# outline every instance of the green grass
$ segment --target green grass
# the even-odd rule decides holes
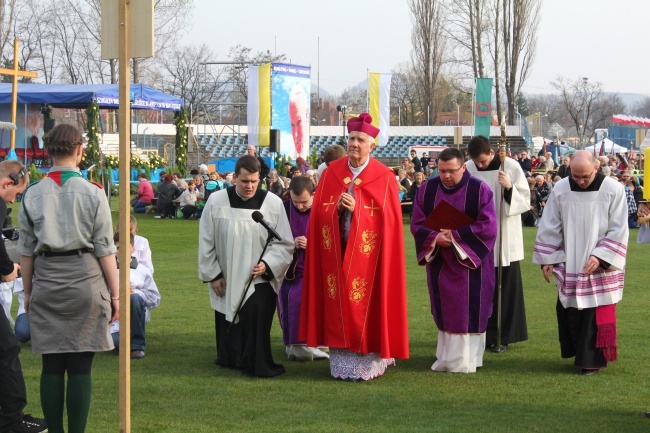
[[[647,245],[636,244],[636,231],[632,231],[629,245],[625,296],[618,309],[619,360],[594,377],[576,376],[572,361],[560,359],[555,316],[556,293],[553,285],[544,282],[539,267],[530,262],[536,228],[524,229],[527,257],[522,263],[530,341],[511,345],[505,353],[485,355],[483,368],[476,374],[433,373],[429,368],[434,361],[437,332],[430,311],[424,270],[416,265],[412,238],[405,224],[411,359],[401,360],[382,377],[368,383],[339,382],[330,378],[328,362],[300,363],[285,361],[279,326],[275,321],[271,335],[275,359],[285,365],[288,373],[275,379],[254,379],[214,365],[215,351],[213,313],[209,305],[207,287],[197,279],[197,221],[157,220],[151,215],[138,215],[139,234],[148,238],[154,255],[155,279],[162,295],[161,306],[152,312],[152,321],[147,329],[147,357],[131,364],[132,432],[243,432],[488,431],[542,431],[547,432],[650,431],[650,420],[643,418],[643,411],[650,409],[647,310],[650,300],[647,283]],[[118,357],[113,353],[97,354],[93,371],[93,396],[88,432],[117,432],[118,428]],[[41,414],[38,388],[41,358],[31,353],[30,344],[25,344],[21,357],[29,394],[28,413]]]

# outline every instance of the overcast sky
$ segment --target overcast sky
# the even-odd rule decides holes
[[[251,0],[194,0],[195,6],[188,33],[182,43],[207,44],[214,50],[216,60],[226,60],[230,48],[238,44],[260,51],[268,50],[285,54],[291,63],[312,66],[312,82],[319,80],[321,88],[335,94],[364,80],[368,69],[372,72],[389,72],[400,63],[409,61],[411,50],[411,22],[410,11],[406,0],[283,0],[272,1]],[[641,32],[650,26],[650,0],[543,0],[536,56],[532,72],[524,87],[525,93],[548,93],[554,91],[549,83],[559,75],[574,79],[586,77],[591,81],[601,82],[606,92],[640,93],[650,95],[650,54],[646,48],[650,45],[650,39]]]

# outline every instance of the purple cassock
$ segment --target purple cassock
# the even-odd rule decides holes
[[[436,324],[439,330],[449,333],[461,334],[486,332],[488,318],[491,314],[495,283],[494,260],[493,248],[495,243],[497,230],[494,204],[491,190],[488,185],[465,171],[461,181],[452,188],[445,187],[438,176],[422,184],[414,202],[411,223],[411,231],[415,239],[417,257],[419,265],[426,265],[432,313]],[[443,199],[475,220],[473,224],[451,231],[456,245],[464,254],[460,254],[454,245],[444,248],[437,246],[431,252],[431,246],[439,232],[427,228],[423,224],[436,205]]]
[[[286,273],[280,291],[277,301],[277,311],[282,330],[284,345],[301,344],[306,343],[298,340],[298,331],[301,305],[303,276],[305,260],[305,249],[300,249],[296,248],[294,252],[292,263]],[[291,228],[294,239],[301,236],[307,236],[308,232],[308,226],[311,208],[302,213],[295,207],[290,199],[284,201],[284,205]]]

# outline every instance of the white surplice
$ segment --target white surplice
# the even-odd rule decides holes
[[[226,295],[218,298],[208,283],[208,289],[212,308],[225,315],[227,321],[232,321],[250,274],[261,253],[268,235],[267,229],[252,219],[252,214],[256,209],[234,208],[230,206],[227,188],[211,194],[201,215],[199,237],[199,278],[205,281],[211,281],[223,272],[226,283]],[[281,198],[268,192],[259,210],[271,227],[273,227],[284,240],[273,239],[262,258],[273,274],[274,278],[268,281],[277,294],[285,273],[293,258],[294,242],[288,219]],[[267,282],[259,276],[254,278],[246,296],[245,301],[253,294],[255,284]]]
[[[623,298],[624,274],[628,238],[627,205],[624,189],[619,183],[611,178],[605,177],[598,191],[572,191],[567,177],[556,184],[548,200],[539,225],[533,256],[533,263],[544,265],[552,264],[560,300],[564,308],[574,307],[580,309],[616,304]],[[589,276],[582,270],[591,255],[611,265],[607,270],[600,269]]]
[[[498,181],[499,170],[478,171],[473,161],[467,161],[466,166],[471,175],[480,179],[488,184],[493,193],[496,215],[500,219],[500,211],[499,207],[502,203],[504,207],[504,218],[502,223],[503,231],[503,250],[501,256],[503,266],[509,266],[511,262],[520,261],[524,258],[524,248],[522,231],[521,214],[530,209],[530,190],[524,174],[519,163],[513,159],[507,157],[504,161],[504,170],[508,175],[513,185],[510,204],[502,200],[502,188]],[[499,264],[498,249],[498,240],[494,247],[495,267]],[[501,229],[501,224],[498,224],[497,233],[497,240]],[[496,159],[500,157],[495,154]]]

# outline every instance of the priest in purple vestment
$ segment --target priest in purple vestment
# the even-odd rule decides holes
[[[491,314],[495,282],[493,249],[496,239],[497,223],[490,186],[466,172],[463,155],[458,149],[448,148],[441,152],[438,158],[439,176],[422,184],[415,198],[411,223],[411,231],[415,239],[418,263],[426,267],[433,318],[439,330],[436,355],[437,360],[431,370],[470,373],[481,367],[485,344],[485,335],[488,319]],[[439,232],[427,227],[424,222],[443,199],[473,219],[474,223],[454,229],[441,228]]]
[[[289,187],[290,199],[284,201],[284,206],[291,228],[295,244],[295,248],[292,262],[285,275],[277,301],[277,309],[287,355],[289,360],[310,361],[317,359],[328,359],[330,355],[317,348],[311,348],[306,346],[304,341],[299,340],[298,335],[302,293],[305,252],[307,241],[308,226],[313,198],[313,184],[310,178],[303,176],[296,176],[291,181]]]

